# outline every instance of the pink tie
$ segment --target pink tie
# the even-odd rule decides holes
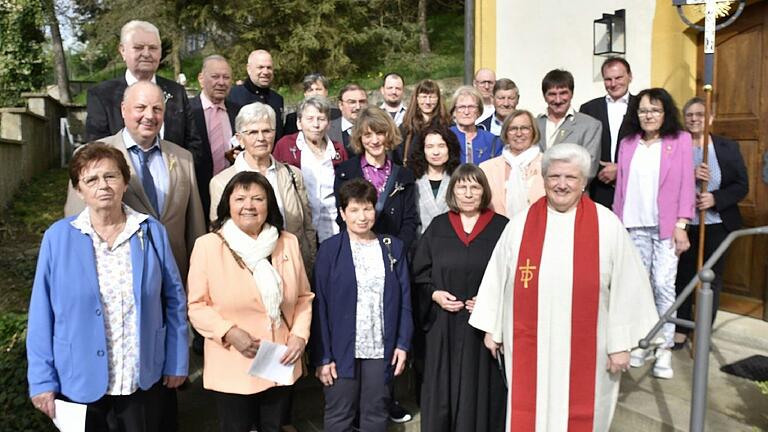
[[[208,125],[208,135],[211,151],[213,163],[213,174],[214,176],[226,168],[229,164],[225,157],[225,153],[228,147],[229,137],[226,136],[226,129],[223,122],[228,120],[226,112],[224,108],[218,105],[214,105],[209,108],[210,112],[210,121]]]

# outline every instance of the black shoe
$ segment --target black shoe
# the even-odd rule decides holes
[[[412,414],[400,406],[396,401],[390,404],[389,413],[390,420],[395,423],[405,423],[409,421],[413,418]]]

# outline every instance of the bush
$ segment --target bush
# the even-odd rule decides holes
[[[26,377],[26,348],[25,343],[27,318],[27,314],[11,313],[5,313],[0,315],[0,366],[0,420],[0,429],[10,431],[55,431],[53,424],[48,418],[33,407],[28,396],[28,385]]]

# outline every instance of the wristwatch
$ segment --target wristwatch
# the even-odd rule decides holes
[[[682,230],[686,230],[688,224],[685,222],[676,222],[675,225],[675,227],[680,229]]]

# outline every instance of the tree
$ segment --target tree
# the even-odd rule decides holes
[[[421,54],[428,54],[431,52],[427,28],[427,0],[419,0],[418,5],[418,15],[419,37],[419,48]]]
[[[59,22],[56,13],[56,8],[53,0],[44,0],[42,3],[45,10],[46,20],[51,33],[52,50],[54,55],[54,69],[57,82],[57,86],[59,90],[59,97],[61,102],[68,103],[71,101],[69,90],[69,79],[65,55],[59,26]]]
[[[20,103],[20,93],[41,88],[45,79],[45,60],[43,52],[43,46],[45,39],[42,29],[44,24],[42,7],[40,1],[30,0],[0,0],[0,106],[14,105]]]

